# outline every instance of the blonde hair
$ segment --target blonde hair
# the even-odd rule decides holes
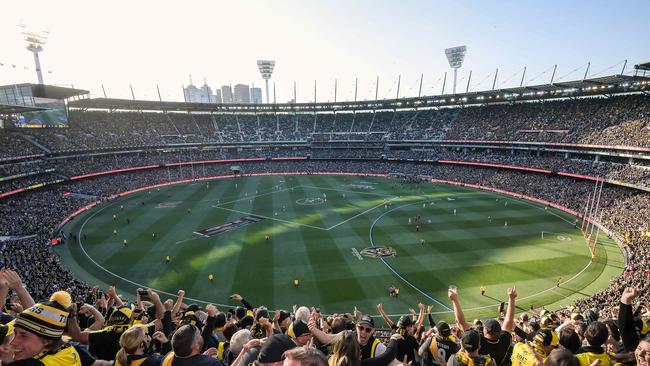
[[[351,330],[344,330],[334,344],[332,348],[332,353],[328,360],[328,366],[345,366],[355,364],[361,359],[360,348],[356,335]]]
[[[120,348],[115,357],[116,365],[126,366],[130,365],[130,361],[128,359],[128,355],[132,355],[140,347],[145,348],[147,340],[147,330],[146,326],[138,324],[131,327],[122,333],[119,340]]]

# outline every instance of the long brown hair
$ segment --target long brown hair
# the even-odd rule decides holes
[[[334,344],[332,348],[332,354],[328,361],[329,366],[348,366],[356,363],[361,359],[360,348],[356,335],[350,330],[342,331],[340,336]]]

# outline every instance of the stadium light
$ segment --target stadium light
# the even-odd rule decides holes
[[[457,47],[449,48],[445,49],[445,53],[450,66],[454,70],[454,74],[453,93],[454,94],[456,93],[457,77],[457,71],[462,65],[467,49],[465,45]]]
[[[269,94],[269,85],[268,81],[271,77],[275,65],[275,61],[269,60],[257,60],[257,65],[262,77],[265,81],[266,89],[266,97],[267,103],[270,103]]]
[[[22,29],[21,33],[23,34],[24,38],[28,45],[27,45],[26,49],[33,53],[38,82],[39,84],[43,84],[43,78],[41,69],[39,56],[39,52],[43,51],[43,47],[46,43],[48,38],[49,32],[45,31],[37,32],[28,30],[24,24],[19,25]]]

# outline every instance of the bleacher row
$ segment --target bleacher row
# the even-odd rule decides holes
[[[466,107],[410,111],[396,111],[282,114],[240,114],[108,112],[71,110],[69,128],[47,129],[23,129],[16,131],[0,131],[0,158],[5,157],[43,153],[38,144],[53,152],[63,152],[122,147],[155,146],[186,143],[234,143],[239,142],[359,140],[367,141],[438,140],[480,140],[533,141],[650,147],[650,95],[626,95],[614,97]]]

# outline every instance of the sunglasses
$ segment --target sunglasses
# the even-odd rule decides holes
[[[363,331],[367,333],[370,333],[375,329],[366,327],[361,326],[357,326],[357,328],[361,331]]]

